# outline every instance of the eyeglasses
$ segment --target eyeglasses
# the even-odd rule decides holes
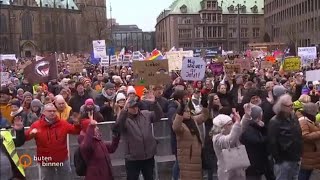
[[[284,103],[283,106],[290,108],[294,107],[293,106],[293,104],[285,105]]]

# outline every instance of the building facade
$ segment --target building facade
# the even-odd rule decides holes
[[[221,47],[226,50],[239,50],[237,49],[244,50],[249,42],[259,42],[263,41],[264,31],[263,0],[251,1],[238,1],[239,5],[230,0],[176,0],[171,6],[160,14],[157,19],[156,30],[156,45],[158,49],[167,50],[174,46],[186,49],[193,49],[217,47]]]
[[[296,45],[296,47],[302,47],[311,46],[316,44],[320,44],[320,1],[318,0],[265,0],[265,21],[266,31],[270,36],[272,40],[276,42],[291,43]]]
[[[153,32],[144,32],[136,25],[113,25],[112,28],[112,46],[116,48],[114,49],[119,52],[122,48],[126,48],[127,50],[134,51],[140,51],[145,52],[143,51],[151,52],[155,47],[155,33]]]
[[[89,52],[92,48],[92,40],[101,39],[105,39],[106,35],[106,12],[105,1],[99,1],[71,0],[2,0],[0,6],[0,53],[3,54],[12,53],[22,57],[45,53],[60,52],[72,53],[81,52]]]

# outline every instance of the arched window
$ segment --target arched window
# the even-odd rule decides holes
[[[58,33],[64,33],[64,22],[62,17],[61,16],[58,20]]]
[[[25,13],[22,17],[22,39],[27,40],[32,38],[33,31],[32,28],[32,18],[31,14],[27,12],[28,13]]]
[[[74,19],[70,19],[71,23],[71,32],[76,33],[76,21]]]
[[[45,19],[45,33],[51,33],[51,24],[50,19],[51,18],[47,17]]]
[[[1,51],[6,52],[8,51],[8,38],[7,37],[3,37],[1,38],[0,49]]]
[[[6,33],[7,31],[7,19],[5,15],[0,15],[0,33]]]

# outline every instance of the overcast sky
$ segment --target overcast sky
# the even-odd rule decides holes
[[[110,4],[111,2],[112,10],[112,18],[115,18],[117,22],[121,25],[125,25],[134,24],[138,25],[138,27],[145,31],[154,31],[155,29],[156,19],[159,14],[165,9],[169,7],[174,0],[107,0],[107,4],[108,18],[110,18]]]

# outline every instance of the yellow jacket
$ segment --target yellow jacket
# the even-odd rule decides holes
[[[57,111],[57,113],[56,113],[59,119],[62,120],[68,120],[70,116],[70,113],[72,109],[69,105],[66,105],[66,108],[61,112]]]
[[[8,120],[9,123],[12,124],[12,116],[10,115],[11,111],[11,106],[9,105],[0,105],[0,109],[3,119],[4,117],[7,121]]]

